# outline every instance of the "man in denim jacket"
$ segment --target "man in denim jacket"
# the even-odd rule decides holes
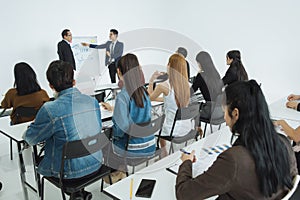
[[[50,65],[47,71],[47,78],[51,87],[57,94],[57,98],[53,101],[45,103],[40,109],[34,121],[25,133],[24,138],[29,145],[34,145],[45,140],[45,155],[38,167],[38,172],[45,176],[59,177],[63,145],[68,141],[79,140],[100,133],[102,128],[100,108],[98,102],[92,97],[82,94],[78,89],[74,87],[75,81],[73,78],[74,74],[72,65],[63,61],[53,61]],[[67,160],[64,167],[65,179],[76,180],[85,176],[90,175],[97,171],[101,167],[102,161],[102,152],[96,152],[96,153],[82,158]],[[83,190],[80,194],[72,194],[70,199],[90,199],[92,194]],[[90,194],[90,198],[85,197]]]

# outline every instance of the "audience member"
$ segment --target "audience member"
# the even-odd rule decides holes
[[[136,124],[150,122],[151,120],[151,102],[148,94],[144,86],[144,79],[142,70],[137,58],[134,54],[127,54],[121,58],[118,63],[117,72],[123,83],[122,91],[118,93],[114,107],[107,103],[102,103],[103,107],[108,110],[113,111],[113,134],[112,132],[113,140],[113,149],[114,153],[120,156],[124,156],[124,155],[136,157],[141,157],[151,155],[153,155],[155,151],[155,140],[154,135],[147,137],[129,137],[128,132],[130,125],[134,123]],[[126,145],[128,141],[127,151],[125,155]]]
[[[248,76],[246,71],[243,65],[241,60],[241,56],[240,51],[236,50],[232,50],[228,52],[226,56],[226,62],[229,67],[224,77],[222,78],[224,85],[228,85],[236,81],[241,81],[248,80]]]
[[[188,53],[186,49],[183,47],[179,47],[176,52],[177,53],[181,55],[186,59],[187,56],[187,52]],[[188,61],[186,60],[187,74],[188,78],[190,78],[190,66]]]
[[[161,135],[164,136],[168,136],[170,135],[173,123],[177,109],[180,108],[187,107],[189,103],[190,97],[190,92],[186,68],[186,62],[182,55],[174,54],[169,58],[169,62],[167,67],[167,71],[169,79],[166,81],[156,85],[155,89],[153,89],[153,83],[156,78],[162,74],[156,71],[152,76],[149,81],[148,91],[150,95],[150,100],[164,100],[164,107],[165,119],[162,130]],[[194,125],[188,120],[181,120],[176,123],[173,133],[173,137],[179,136],[183,136],[187,134],[191,129]],[[167,155],[166,145],[166,141],[161,139],[160,143],[162,150],[162,155],[163,157]],[[163,95],[163,99],[159,98],[162,93]]]
[[[217,159],[207,171],[193,179],[192,172],[192,164],[196,151],[192,151],[190,155],[182,154],[181,158],[183,162],[180,167],[176,181],[176,195],[178,200],[203,199],[219,194],[219,199],[282,199],[293,185],[293,179],[297,174],[297,168],[294,154],[290,144],[287,138],[277,133],[270,118],[267,103],[260,87],[254,79],[249,81],[239,81],[231,84],[225,88],[224,108],[225,114],[224,118],[232,133],[237,138],[232,147],[220,154]]]
[[[218,72],[215,67],[210,55],[206,52],[202,51],[196,55],[196,60],[200,70],[199,71],[191,87],[191,95],[199,89],[200,89],[201,93],[202,94],[205,101],[206,102],[201,104],[200,115],[201,118],[210,119],[212,111],[212,102],[216,102],[218,95],[221,94],[223,83]],[[222,112],[221,110],[221,114],[223,114]]]
[[[38,167],[38,172],[44,176],[49,176],[59,178],[61,163],[61,159],[63,147],[66,142],[71,141],[78,140],[101,133],[102,126],[101,119],[101,115],[99,105],[95,98],[82,94],[77,88],[73,87],[75,84],[73,67],[70,63],[62,61],[53,61],[48,68],[47,73],[47,78],[51,88],[58,92],[58,97],[53,101],[48,102],[43,105],[39,111],[34,122],[28,128],[23,137],[28,144],[35,145],[41,142],[45,141],[45,154]],[[65,163],[64,169],[65,181],[70,183],[78,181],[83,178],[92,177],[100,169],[102,162],[102,152],[100,151],[90,155],[86,156],[82,158],[72,159]],[[69,195],[71,200],[91,199],[92,194],[84,190]]]
[[[14,124],[21,123],[33,120],[35,116],[30,117],[26,117],[18,116],[17,118],[16,112],[16,108],[21,107],[31,107],[37,110],[39,110],[42,105],[49,100],[49,98],[45,90],[41,89],[40,85],[38,83],[37,79],[36,74],[32,68],[28,64],[24,62],[20,62],[15,65],[14,70],[14,78],[15,76],[14,88],[8,90],[2,102],[1,103],[1,107],[6,109],[7,108],[13,108],[11,115],[11,123]]]

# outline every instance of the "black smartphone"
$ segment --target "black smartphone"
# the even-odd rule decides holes
[[[135,195],[137,197],[151,198],[152,194],[156,181],[157,180],[143,179],[142,179],[137,191]]]

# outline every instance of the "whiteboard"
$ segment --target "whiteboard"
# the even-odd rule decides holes
[[[76,84],[82,92],[86,93],[90,93],[90,91],[92,91],[95,86],[95,81],[100,75],[100,67],[99,54],[97,49],[93,49],[88,47],[85,47],[80,44],[83,42],[96,44],[94,43],[97,43],[97,36],[73,36],[71,46],[74,55],[76,66],[76,70],[75,74]]]

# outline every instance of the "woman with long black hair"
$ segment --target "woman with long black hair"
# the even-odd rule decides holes
[[[183,162],[180,167],[176,182],[176,195],[178,200],[203,199],[216,195],[220,195],[218,199],[280,199],[293,187],[292,179],[297,175],[297,168],[294,154],[290,144],[287,138],[277,133],[271,120],[269,114],[268,106],[261,89],[255,80],[249,81],[239,81],[226,87],[225,91],[226,97],[223,102],[226,123],[230,128],[233,135],[237,136],[237,140],[233,143],[232,147],[220,154],[217,159],[207,171],[193,179],[192,174],[192,162],[194,158],[194,150],[190,155],[182,154],[181,158]]]
[[[34,107],[37,111],[45,102],[49,101],[49,97],[46,92],[46,91],[42,89],[38,83],[36,74],[29,64],[24,62],[20,62],[15,65],[14,70],[14,78],[15,76],[14,88],[9,89],[1,103],[1,108],[13,108],[11,115],[12,124],[20,123],[30,121],[34,119],[34,117],[21,117],[18,121],[15,111],[17,107]]]
[[[226,56],[226,64],[230,66],[229,67],[224,77],[222,78],[224,85],[228,85],[236,81],[243,81],[248,80],[248,75],[242,63],[241,59],[241,55],[240,51],[236,50],[232,50],[228,52]]]

